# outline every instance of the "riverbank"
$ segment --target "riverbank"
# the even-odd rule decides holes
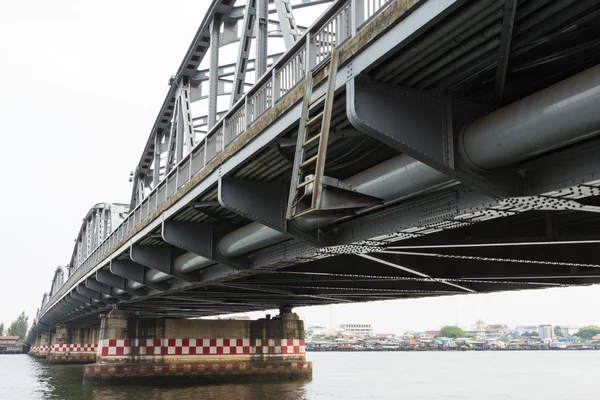
[[[394,351],[408,352],[447,351],[559,351],[575,351],[600,350],[600,343],[596,342],[588,343],[551,343],[547,344],[538,342],[528,343],[510,343],[504,346],[495,344],[490,344],[484,341],[478,342],[445,345],[433,341],[428,342],[405,343],[395,344],[373,344],[357,342],[307,342],[306,347],[306,352],[385,352]]]

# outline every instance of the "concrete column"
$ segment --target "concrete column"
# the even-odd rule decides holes
[[[52,343],[47,359],[49,363],[64,364],[88,364],[96,361],[97,343],[97,335],[98,329],[94,328],[79,328],[57,327],[56,334],[52,336]]]
[[[312,364],[306,361],[303,323],[295,313],[287,312],[271,319],[261,319],[254,321],[152,318],[138,318],[122,312],[113,311],[101,321],[97,363],[84,366],[84,382],[97,382],[143,383],[152,375],[152,382],[161,381],[173,382],[178,381],[207,381],[249,379],[306,379],[312,377]]]
[[[49,334],[48,332],[38,333],[38,338],[39,342],[38,346],[37,351],[34,355],[38,358],[45,359],[49,351]]]
[[[37,334],[35,339],[31,346],[28,354],[34,356],[36,356],[40,345],[39,334]]]

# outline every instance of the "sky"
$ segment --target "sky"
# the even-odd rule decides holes
[[[209,0],[143,1],[139,0],[94,2],[69,0],[22,0],[0,2],[0,107],[3,178],[0,196],[0,267],[2,286],[0,292],[0,322],[8,324],[24,311],[32,320],[58,266],[68,264],[83,217],[93,205],[100,202],[130,202],[129,172],[135,168],[167,90],[169,77],[175,73],[209,5]],[[305,308],[296,310],[308,325],[334,326],[344,323],[372,323],[377,331],[399,333],[407,329],[424,330],[457,323],[468,328],[480,318],[489,323],[585,325],[600,322],[592,310],[600,299],[600,286],[410,300]]]

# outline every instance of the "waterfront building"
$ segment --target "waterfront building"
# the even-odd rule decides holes
[[[396,335],[395,334],[387,333],[377,333],[379,334],[375,334],[375,338],[380,339],[391,339],[395,338]]]
[[[539,326],[535,326],[529,325],[527,326],[517,326],[514,331],[513,333],[520,335],[526,334],[529,333],[538,333],[539,335]]]
[[[505,336],[511,332],[506,324],[491,324],[486,326],[485,333],[485,338],[500,338]]]
[[[550,340],[554,338],[554,333],[552,325],[549,324],[539,325],[539,338],[542,340]]]
[[[413,331],[407,331],[402,335],[402,339],[408,340],[410,339],[414,339],[415,337],[415,332]]]
[[[6,354],[8,353],[19,354],[23,352],[23,344],[18,342],[20,336],[0,336],[0,354]]]
[[[343,324],[339,326],[343,331],[345,333],[353,335],[359,335],[368,337],[372,337],[374,335],[374,331],[371,324]]]
[[[563,337],[564,336],[571,336],[578,332],[579,331],[579,327],[567,326],[559,326],[559,330]]]
[[[309,326],[306,331],[306,335],[311,337],[314,336],[321,336],[325,335],[326,328],[322,326]]]
[[[485,324],[483,320],[479,319],[476,323],[476,336],[480,337],[484,337],[485,335],[486,328]]]

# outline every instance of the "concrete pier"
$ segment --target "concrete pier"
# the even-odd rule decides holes
[[[46,359],[47,355],[49,351],[49,333],[45,332],[39,334],[37,339],[35,343],[35,350],[31,353],[34,357],[42,359]]]
[[[296,314],[286,313],[272,319],[261,319],[254,321],[147,318],[137,318],[120,311],[115,311],[101,321],[97,363],[84,366],[84,382],[92,383],[117,382],[138,384],[148,382],[156,383],[160,381],[170,383],[180,381],[184,382],[283,379],[310,379],[312,375],[312,364],[306,361],[303,323]]]
[[[39,338],[36,338],[31,345],[29,350],[28,354],[32,356],[35,356],[37,353],[39,345]]]
[[[47,362],[58,364],[88,364],[96,361],[96,357],[98,346],[98,329],[90,328],[79,328],[57,327],[56,332],[51,338],[51,345],[47,357]]]

